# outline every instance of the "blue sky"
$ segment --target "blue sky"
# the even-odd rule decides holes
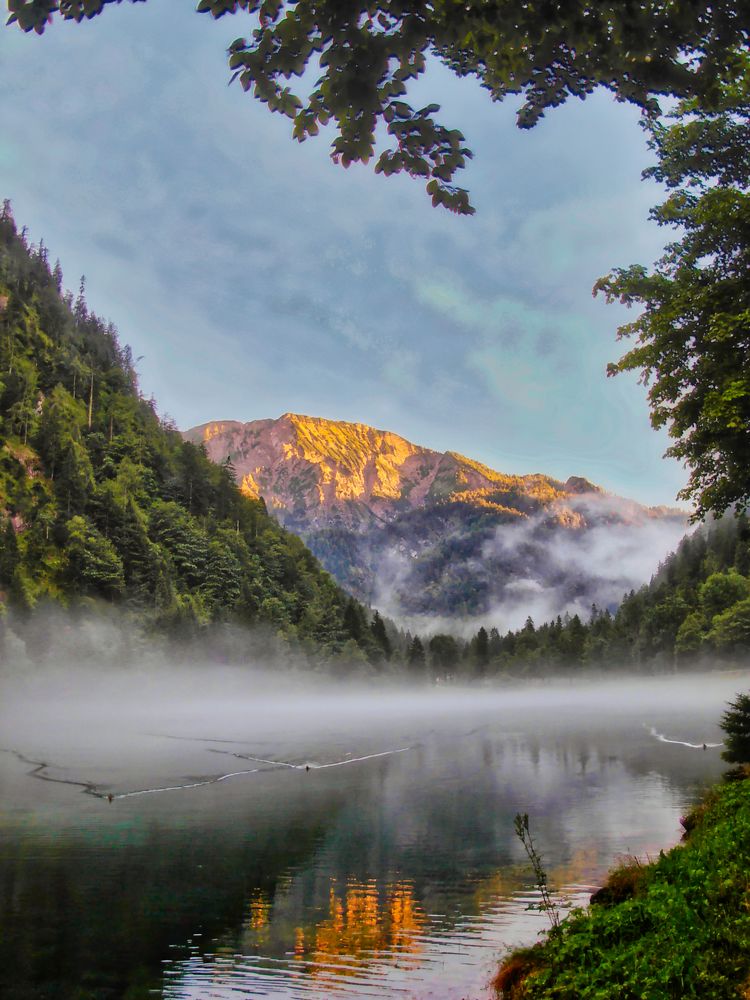
[[[639,178],[649,159],[635,109],[617,104],[604,92],[554,111],[531,133],[514,128],[514,102],[494,106],[473,80],[456,81],[441,65],[432,66],[414,99],[441,102],[443,122],[461,128],[476,155],[460,181],[471,189],[477,215],[463,219],[431,207],[420,182],[375,176],[370,167],[339,168],[329,162],[326,138],[293,144],[288,123],[227,82],[226,45],[251,27],[240,15],[216,23],[182,5],[152,3],[117,6],[85,25],[56,23],[41,37],[24,35],[15,27],[0,27],[0,196],[12,199],[17,220],[62,260],[66,285],[74,289],[85,272],[90,306],[115,324],[138,357],[142,389],[183,428],[214,419],[251,420],[290,411],[373,424],[439,450],[454,449],[504,471],[586,476],[611,490],[650,503],[672,503],[687,474],[677,463],[661,459],[668,439],[650,428],[644,390],[633,377],[605,378],[605,364],[623,353],[614,333],[629,313],[591,297],[592,284],[613,266],[653,262],[666,235],[646,219],[659,188]]]

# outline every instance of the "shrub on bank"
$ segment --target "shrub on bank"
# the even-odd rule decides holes
[[[705,806],[690,815],[688,840],[647,865],[615,870],[601,903],[574,912],[561,924],[560,931],[535,947],[509,956],[493,981],[497,995],[507,1000],[682,1000],[693,997],[702,1000],[731,1000],[750,995],[750,781],[729,782],[711,794]]]

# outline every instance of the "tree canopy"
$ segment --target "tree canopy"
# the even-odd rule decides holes
[[[573,96],[583,98],[600,86],[654,114],[659,96],[697,97],[704,106],[712,106],[718,95],[718,81],[736,78],[739,52],[750,40],[747,5],[729,0],[657,0],[593,2],[589,0],[546,0],[533,4],[520,0],[235,0],[199,0],[197,10],[216,19],[229,14],[246,14],[247,36],[236,39],[229,48],[229,66],[244,90],[293,121],[293,137],[301,142],[331,122],[335,127],[331,156],[344,166],[373,158],[379,144],[375,170],[387,174],[403,172],[424,180],[433,202],[465,215],[473,212],[467,191],[453,182],[471,153],[461,132],[438,121],[439,104],[416,107],[408,99],[408,86],[425,72],[429,55],[437,57],[459,76],[475,76],[494,100],[520,94],[519,126],[532,127],[549,110]],[[41,34],[56,16],[79,22],[122,0],[8,0],[9,22]]]
[[[664,120],[646,123],[650,145],[657,155],[657,164],[645,172],[667,186],[668,198],[651,212],[657,224],[677,229],[680,238],[669,244],[651,272],[641,265],[616,270],[598,282],[594,289],[628,305],[641,304],[645,309],[635,321],[620,328],[619,337],[635,337],[636,345],[608,370],[610,374],[637,369],[649,389],[652,425],[667,428],[674,441],[666,453],[683,461],[692,470],[688,483],[678,496],[696,503],[696,518],[711,512],[721,514],[732,506],[746,510],[750,497],[750,58],[743,58],[738,79],[724,86],[719,100],[709,109],[695,99],[683,101]]]

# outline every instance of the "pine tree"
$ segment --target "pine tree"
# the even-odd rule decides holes
[[[743,764],[750,763],[750,695],[744,694],[738,694],[725,713],[720,724],[725,734],[725,749],[722,753],[722,758],[731,763]]]
[[[14,575],[20,561],[20,557],[15,529],[10,517],[5,522],[0,541],[0,583],[9,586],[13,581]]]
[[[84,324],[88,317],[88,308],[86,302],[85,296],[86,278],[82,274],[79,285],[79,291],[73,309],[73,313],[76,323],[80,326]]]
[[[77,441],[71,439],[63,455],[60,469],[56,479],[56,489],[68,515],[73,514],[83,513],[94,485],[94,479],[93,468],[88,453],[82,444]]]
[[[83,516],[76,516],[67,521],[68,540],[66,548],[67,552],[69,578],[73,589],[81,593],[111,598],[120,594],[124,588],[124,575],[122,563],[113,545]]]
[[[482,626],[478,631],[474,639],[473,646],[473,650],[476,672],[480,677],[485,675],[489,661],[489,638],[486,629]]]
[[[377,610],[374,613],[373,620],[370,627],[372,635],[378,648],[385,659],[390,660],[392,652],[391,644],[387,634],[384,621]]]
[[[343,619],[343,626],[346,633],[359,644],[366,633],[366,623],[362,614],[361,608],[351,597],[347,602],[344,610]]]
[[[408,650],[407,661],[410,668],[415,669],[423,668],[425,664],[426,660],[425,652],[423,644],[418,636],[414,636]]]
[[[206,599],[209,609],[221,609],[223,614],[230,612],[239,602],[242,591],[242,567],[233,552],[219,540],[214,539],[209,543],[205,577],[201,590]]]

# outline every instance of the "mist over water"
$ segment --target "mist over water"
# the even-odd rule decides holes
[[[84,984],[96,984],[97,996],[192,998],[251,996],[305,997],[398,996],[452,1000],[483,996],[499,955],[512,944],[532,941],[545,920],[526,906],[537,899],[523,850],[512,833],[515,812],[527,812],[554,889],[581,903],[618,856],[653,854],[679,840],[679,818],[698,791],[721,774],[719,719],[727,700],[749,683],[740,672],[510,687],[418,687],[392,683],[346,683],[258,669],[152,664],[98,672],[59,662],[58,667],[5,678],[0,711],[0,886],[0,992],[19,998],[72,994]]]
[[[226,756],[226,766],[241,761],[294,769],[321,769],[419,749],[427,738],[456,739],[490,729],[550,740],[557,735],[604,730],[615,735],[620,725],[640,724],[655,741],[668,739],[654,727],[662,720],[683,739],[695,736],[698,748],[715,733],[724,702],[733,694],[743,674],[729,673],[537,682],[530,686],[413,685],[393,679],[346,682],[248,667],[230,668],[209,664],[171,669],[165,662],[159,668],[98,671],[60,663],[58,670],[4,679],[0,721],[3,746],[29,756],[43,756],[86,759],[88,775],[117,766],[125,782],[134,765],[153,768],[155,774],[197,757],[217,777],[223,776],[217,757]],[[102,790],[122,792],[103,783]]]

